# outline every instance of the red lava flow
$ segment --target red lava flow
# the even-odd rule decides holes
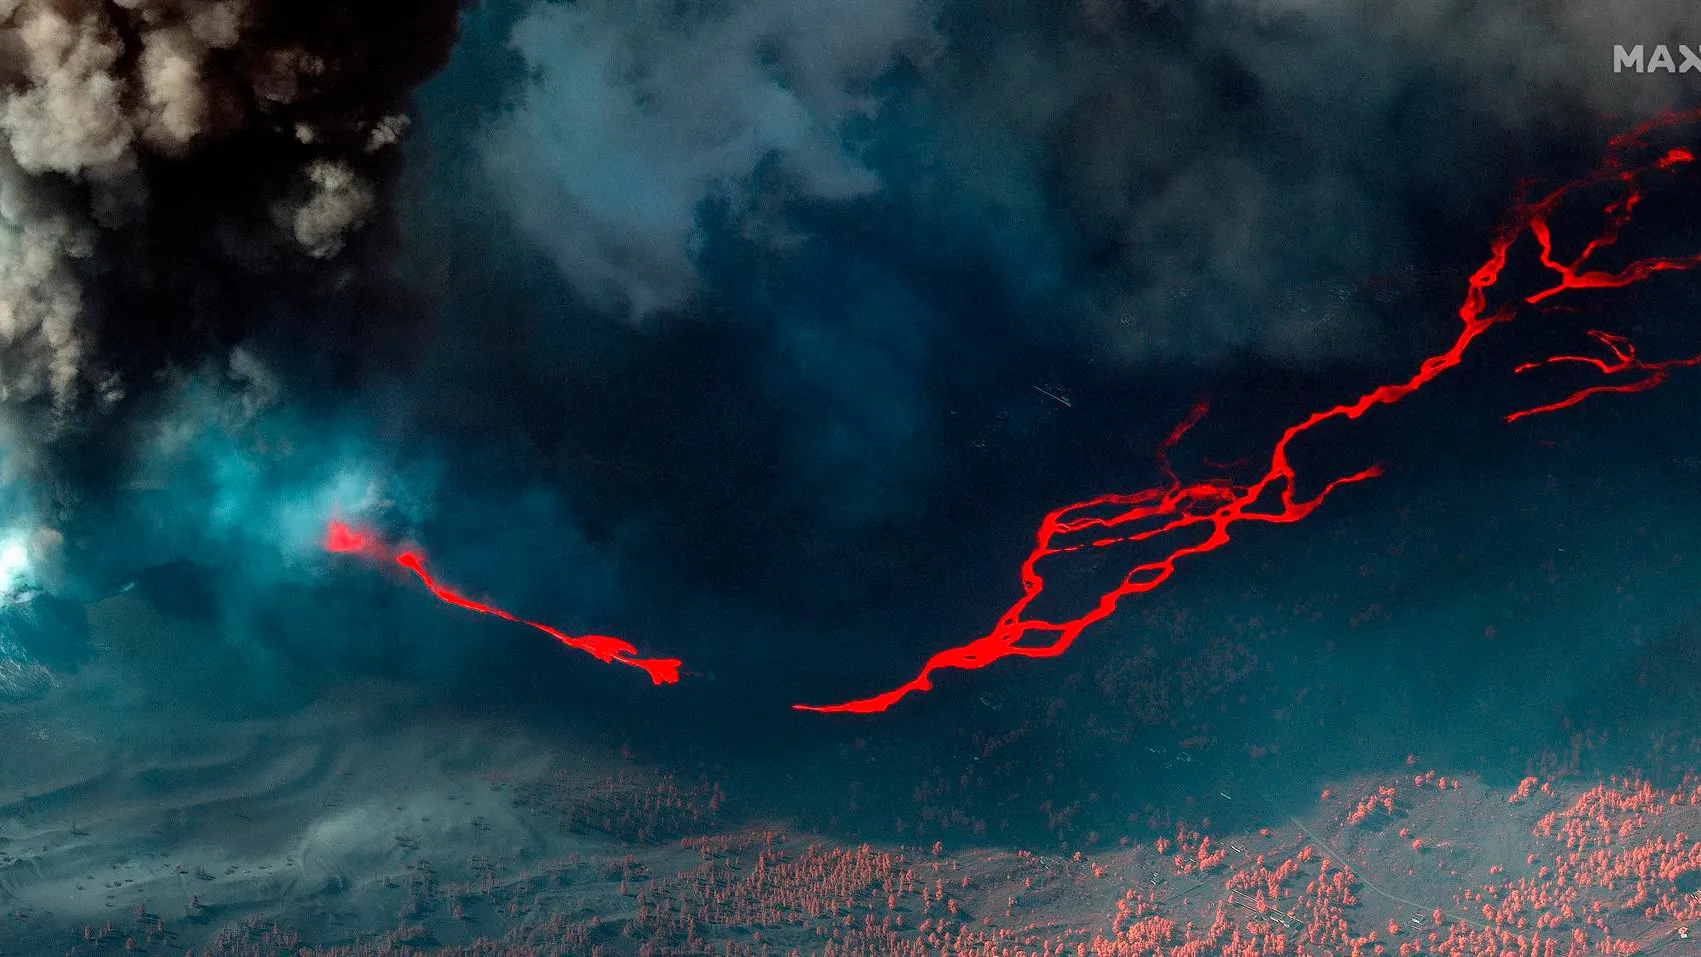
[[[392,561],[413,573],[438,600],[454,606],[527,626],[546,634],[562,644],[588,653],[605,663],[619,663],[644,670],[656,685],[678,682],[682,662],[675,659],[637,658],[637,648],[620,639],[603,635],[569,635],[553,627],[519,617],[498,607],[470,599],[439,583],[425,569],[423,557],[415,550],[393,552],[370,534],[356,529],[341,521],[331,521],[322,543],[325,551],[342,554],[353,554],[381,561]]]
[[[1204,405],[1196,407],[1169,435],[1157,452],[1164,485],[1131,494],[1106,494],[1055,509],[1040,524],[1036,544],[1021,566],[1022,594],[988,634],[931,656],[914,678],[885,693],[832,705],[793,705],[796,710],[838,713],[881,713],[909,694],[931,690],[933,673],[946,669],[977,670],[1005,657],[1048,658],[1064,654],[1086,628],[1113,615],[1123,597],[1155,590],[1173,574],[1180,558],[1213,551],[1230,541],[1230,529],[1241,522],[1294,523],[1310,515],[1336,488],[1381,475],[1380,465],[1335,478],[1309,498],[1298,498],[1288,449],[1297,437],[1330,420],[1356,420],[1375,407],[1397,403],[1461,363],[1468,347],[1489,328],[1510,321],[1527,307],[1540,309],[1563,292],[1623,287],[1662,273],[1701,266],[1701,255],[1637,258],[1614,270],[1594,268],[1596,255],[1613,247],[1646,194],[1642,183],[1654,174],[1679,172],[1695,161],[1693,152],[1678,147],[1632,163],[1628,156],[1653,152],[1648,138],[1656,131],[1701,122],[1701,111],[1662,115],[1614,138],[1604,159],[1592,172],[1515,206],[1491,241],[1489,258],[1472,275],[1458,315],[1461,325],[1450,347],[1427,358],[1407,380],[1377,387],[1350,402],[1319,410],[1281,432],[1262,476],[1246,485],[1222,476],[1184,483],[1172,471],[1166,454],[1204,414]],[[1084,614],[1061,622],[1028,617],[1029,608],[1047,589],[1039,563],[1062,554],[1150,540],[1195,528],[1203,537],[1135,566]],[[1592,329],[1589,334],[1608,348],[1613,359],[1561,355],[1517,366],[1516,374],[1561,364],[1582,364],[1623,380],[1582,388],[1562,400],[1509,414],[1507,421],[1574,406],[1597,394],[1641,392],[1662,384],[1674,369],[1701,365],[1701,356],[1654,362],[1638,359],[1630,341],[1621,336]],[[1607,188],[1616,194],[1602,208],[1603,226],[1569,262],[1557,259],[1550,221],[1562,203],[1589,188]],[[1540,267],[1554,277],[1549,285],[1524,295],[1498,290],[1512,248],[1526,233],[1534,240]],[[1490,311],[1489,291],[1499,291],[1505,300]]]

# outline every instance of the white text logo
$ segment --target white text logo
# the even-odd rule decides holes
[[[1639,44],[1629,48],[1621,45],[1613,45],[1613,67],[1615,74],[1630,70],[1637,73],[1701,73],[1701,47],[1694,48],[1680,44],[1675,46],[1676,54],[1675,58],[1672,48],[1664,44],[1652,46],[1651,53],[1645,45]]]

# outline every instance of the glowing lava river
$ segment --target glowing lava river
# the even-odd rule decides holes
[[[469,599],[436,581],[427,571],[421,554],[414,550],[394,551],[377,541],[374,535],[356,529],[341,521],[332,521],[329,526],[322,544],[331,553],[357,555],[381,561],[393,562],[415,575],[437,600],[457,607],[527,626],[545,634],[562,644],[588,653],[605,663],[617,663],[645,670],[655,685],[678,682],[682,662],[675,659],[640,658],[635,647],[620,639],[602,635],[569,635],[553,627],[519,617],[498,607]]]
[[[1490,328],[1509,322],[1528,309],[1546,309],[1564,292],[1625,287],[1661,272],[1687,270],[1701,264],[1701,255],[1637,258],[1612,269],[1595,269],[1593,260],[1614,246],[1646,194],[1644,184],[1655,175],[1678,175],[1692,166],[1695,156],[1687,149],[1655,150],[1649,141],[1656,132],[1701,121],[1701,112],[1662,116],[1616,138],[1596,170],[1514,207],[1490,244],[1490,255],[1470,277],[1456,337],[1446,349],[1429,357],[1406,380],[1379,386],[1348,402],[1317,411],[1285,429],[1275,443],[1262,476],[1246,484],[1219,476],[1183,483],[1168,464],[1167,453],[1205,413],[1197,406],[1159,447],[1159,462],[1165,485],[1129,494],[1105,494],[1053,510],[1041,522],[1035,546],[1021,566],[1022,595],[984,636],[932,655],[912,679],[882,694],[832,705],[793,705],[799,711],[869,713],[882,712],[909,694],[931,690],[933,674],[946,669],[979,669],[1005,657],[1048,658],[1062,655],[1088,627],[1113,615],[1124,597],[1154,590],[1172,576],[1180,559],[1216,550],[1229,541],[1231,528],[1244,522],[1280,524],[1297,522],[1309,515],[1337,488],[1381,475],[1380,465],[1330,479],[1311,497],[1299,498],[1289,448],[1298,437],[1331,420],[1356,420],[1375,407],[1396,404],[1461,363],[1469,347]],[[1153,540],[1194,529],[1190,542],[1134,567],[1081,616],[1059,622],[1029,617],[1030,608],[1048,589],[1039,565],[1054,556]],[[1609,349],[1612,358],[1561,355],[1517,366],[1517,374],[1556,364],[1585,364],[1618,381],[1587,387],[1561,400],[1505,415],[1507,421],[1570,407],[1598,394],[1644,391],[1662,384],[1674,369],[1701,365],[1701,356],[1653,362],[1638,359],[1631,343],[1622,336],[1591,329],[1590,335]],[[1597,187],[1613,194],[1601,209],[1603,224],[1570,260],[1558,260],[1550,221],[1565,201]],[[1540,268],[1552,279],[1536,291],[1521,295],[1499,290],[1512,248],[1527,235],[1533,241]],[[1500,302],[1490,309],[1490,292],[1500,292]]]

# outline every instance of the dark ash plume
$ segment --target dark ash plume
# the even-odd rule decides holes
[[[347,386],[383,343],[406,343],[405,326],[418,321],[368,264],[385,240],[385,198],[400,161],[397,145],[408,126],[408,93],[444,63],[455,37],[459,0],[0,0],[0,403],[6,524],[48,562],[82,510],[121,483],[147,424],[162,414],[164,386],[209,371],[246,396],[237,407],[262,405],[295,375]]]

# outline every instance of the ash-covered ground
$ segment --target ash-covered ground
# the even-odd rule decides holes
[[[442,954],[1047,954],[1482,953],[1688,952],[1685,935],[1701,905],[1695,671],[1694,571],[1684,512],[1661,488],[1698,479],[1692,462],[1664,471],[1601,466],[1576,478],[1485,472],[1402,501],[1394,492],[1249,541],[1053,663],[1016,662],[958,679],[904,708],[876,717],[766,715],[766,726],[716,730],[713,688],[636,686],[622,702],[575,710],[539,687],[595,665],[563,650],[546,679],[478,678],[452,690],[378,677],[329,681],[269,652],[222,643],[184,605],[185,577],[144,584],[87,608],[86,661],[42,696],[7,703],[1,872],[6,898],[5,953]],[[500,624],[466,613],[452,627],[472,642]],[[1484,501],[1519,503],[1487,516]]]

